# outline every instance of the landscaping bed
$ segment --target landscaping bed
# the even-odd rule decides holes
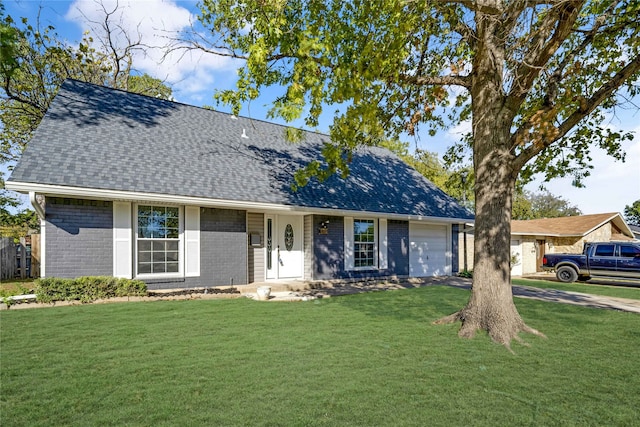
[[[66,301],[57,301],[45,303],[37,302],[33,299],[26,300],[14,301],[9,305],[4,302],[0,301],[0,310],[54,307],[68,306],[88,304],[99,304],[125,302],[131,302],[185,300],[226,299],[239,298],[243,295],[238,291],[234,292],[228,291],[217,291],[205,293],[198,290],[186,290],[166,293],[152,292],[147,296],[116,297],[104,299],[100,299],[90,302],[83,302],[78,300]]]
[[[227,294],[240,294],[240,292],[237,288],[233,287],[225,288],[210,287],[206,288],[185,289],[165,290],[152,290],[148,291],[148,297],[165,297],[184,296],[188,295]]]

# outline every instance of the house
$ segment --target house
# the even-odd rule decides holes
[[[597,214],[556,218],[528,220],[514,220],[511,224],[511,251],[515,261],[512,271],[512,275],[518,275],[529,274],[541,271],[542,259],[546,253],[581,253],[585,242],[604,241],[627,241],[634,240],[634,235],[622,216],[618,213]]]
[[[322,182],[312,179],[307,186],[292,188],[294,173],[309,162],[321,158],[321,148],[330,141],[327,135],[305,131],[302,143],[288,142],[284,126],[70,80],[63,84],[6,185],[13,190],[28,193],[42,220],[42,277],[73,277],[85,275],[107,275],[145,280],[150,289],[230,285],[285,279],[315,280],[399,276],[434,276],[455,274],[458,266],[458,227],[473,220],[473,215],[386,149],[365,146],[353,153],[349,177],[334,176]]]

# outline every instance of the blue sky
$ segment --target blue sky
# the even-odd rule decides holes
[[[578,207],[584,214],[611,212],[623,212],[625,206],[640,198],[640,113],[637,108],[618,111],[609,117],[609,126],[616,129],[635,132],[635,139],[624,144],[626,163],[616,162],[602,151],[595,148],[592,154],[594,168],[590,177],[584,181],[586,188],[577,189],[571,185],[571,178],[557,179],[546,185],[553,194],[562,197]],[[197,106],[214,105],[213,94],[215,89],[233,88],[238,64],[231,60],[204,54],[175,55],[160,63],[160,49],[144,57],[140,55],[135,58],[134,62],[140,71],[165,80],[172,87],[174,96],[177,101]],[[139,33],[145,44],[155,46],[164,44],[169,33],[188,28],[198,12],[196,0],[179,1],[161,0],[119,0],[119,9],[124,11],[121,22],[133,34]],[[104,16],[99,2],[92,0],[63,1],[59,0],[13,0],[5,3],[5,13],[15,18],[26,17],[34,24],[39,12],[41,25],[54,25],[58,34],[74,46],[81,40],[83,32],[96,25],[89,22],[102,20]],[[441,154],[471,126],[467,122],[433,137],[424,135],[410,141],[412,148],[418,147]],[[257,119],[266,120],[266,109],[270,99],[268,91],[265,96],[245,107],[240,114]],[[328,114],[320,124],[320,131],[327,131],[331,118]],[[103,4],[108,8],[116,4],[116,0],[103,0]],[[536,190],[540,182],[529,185],[530,190]],[[640,106],[640,99],[636,99],[635,104]]]

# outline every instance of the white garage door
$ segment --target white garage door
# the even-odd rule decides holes
[[[414,223],[410,223],[409,229],[410,245],[410,276],[414,277],[443,276],[451,274],[451,253],[448,242],[448,226]]]
[[[522,248],[520,240],[511,240],[510,248],[511,252],[511,259],[512,263],[511,268],[511,276],[522,276],[523,272],[522,255]]]

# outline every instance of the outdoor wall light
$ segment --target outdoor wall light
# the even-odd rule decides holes
[[[329,220],[327,220],[321,222],[319,227],[318,230],[318,234],[328,234],[328,228]]]

